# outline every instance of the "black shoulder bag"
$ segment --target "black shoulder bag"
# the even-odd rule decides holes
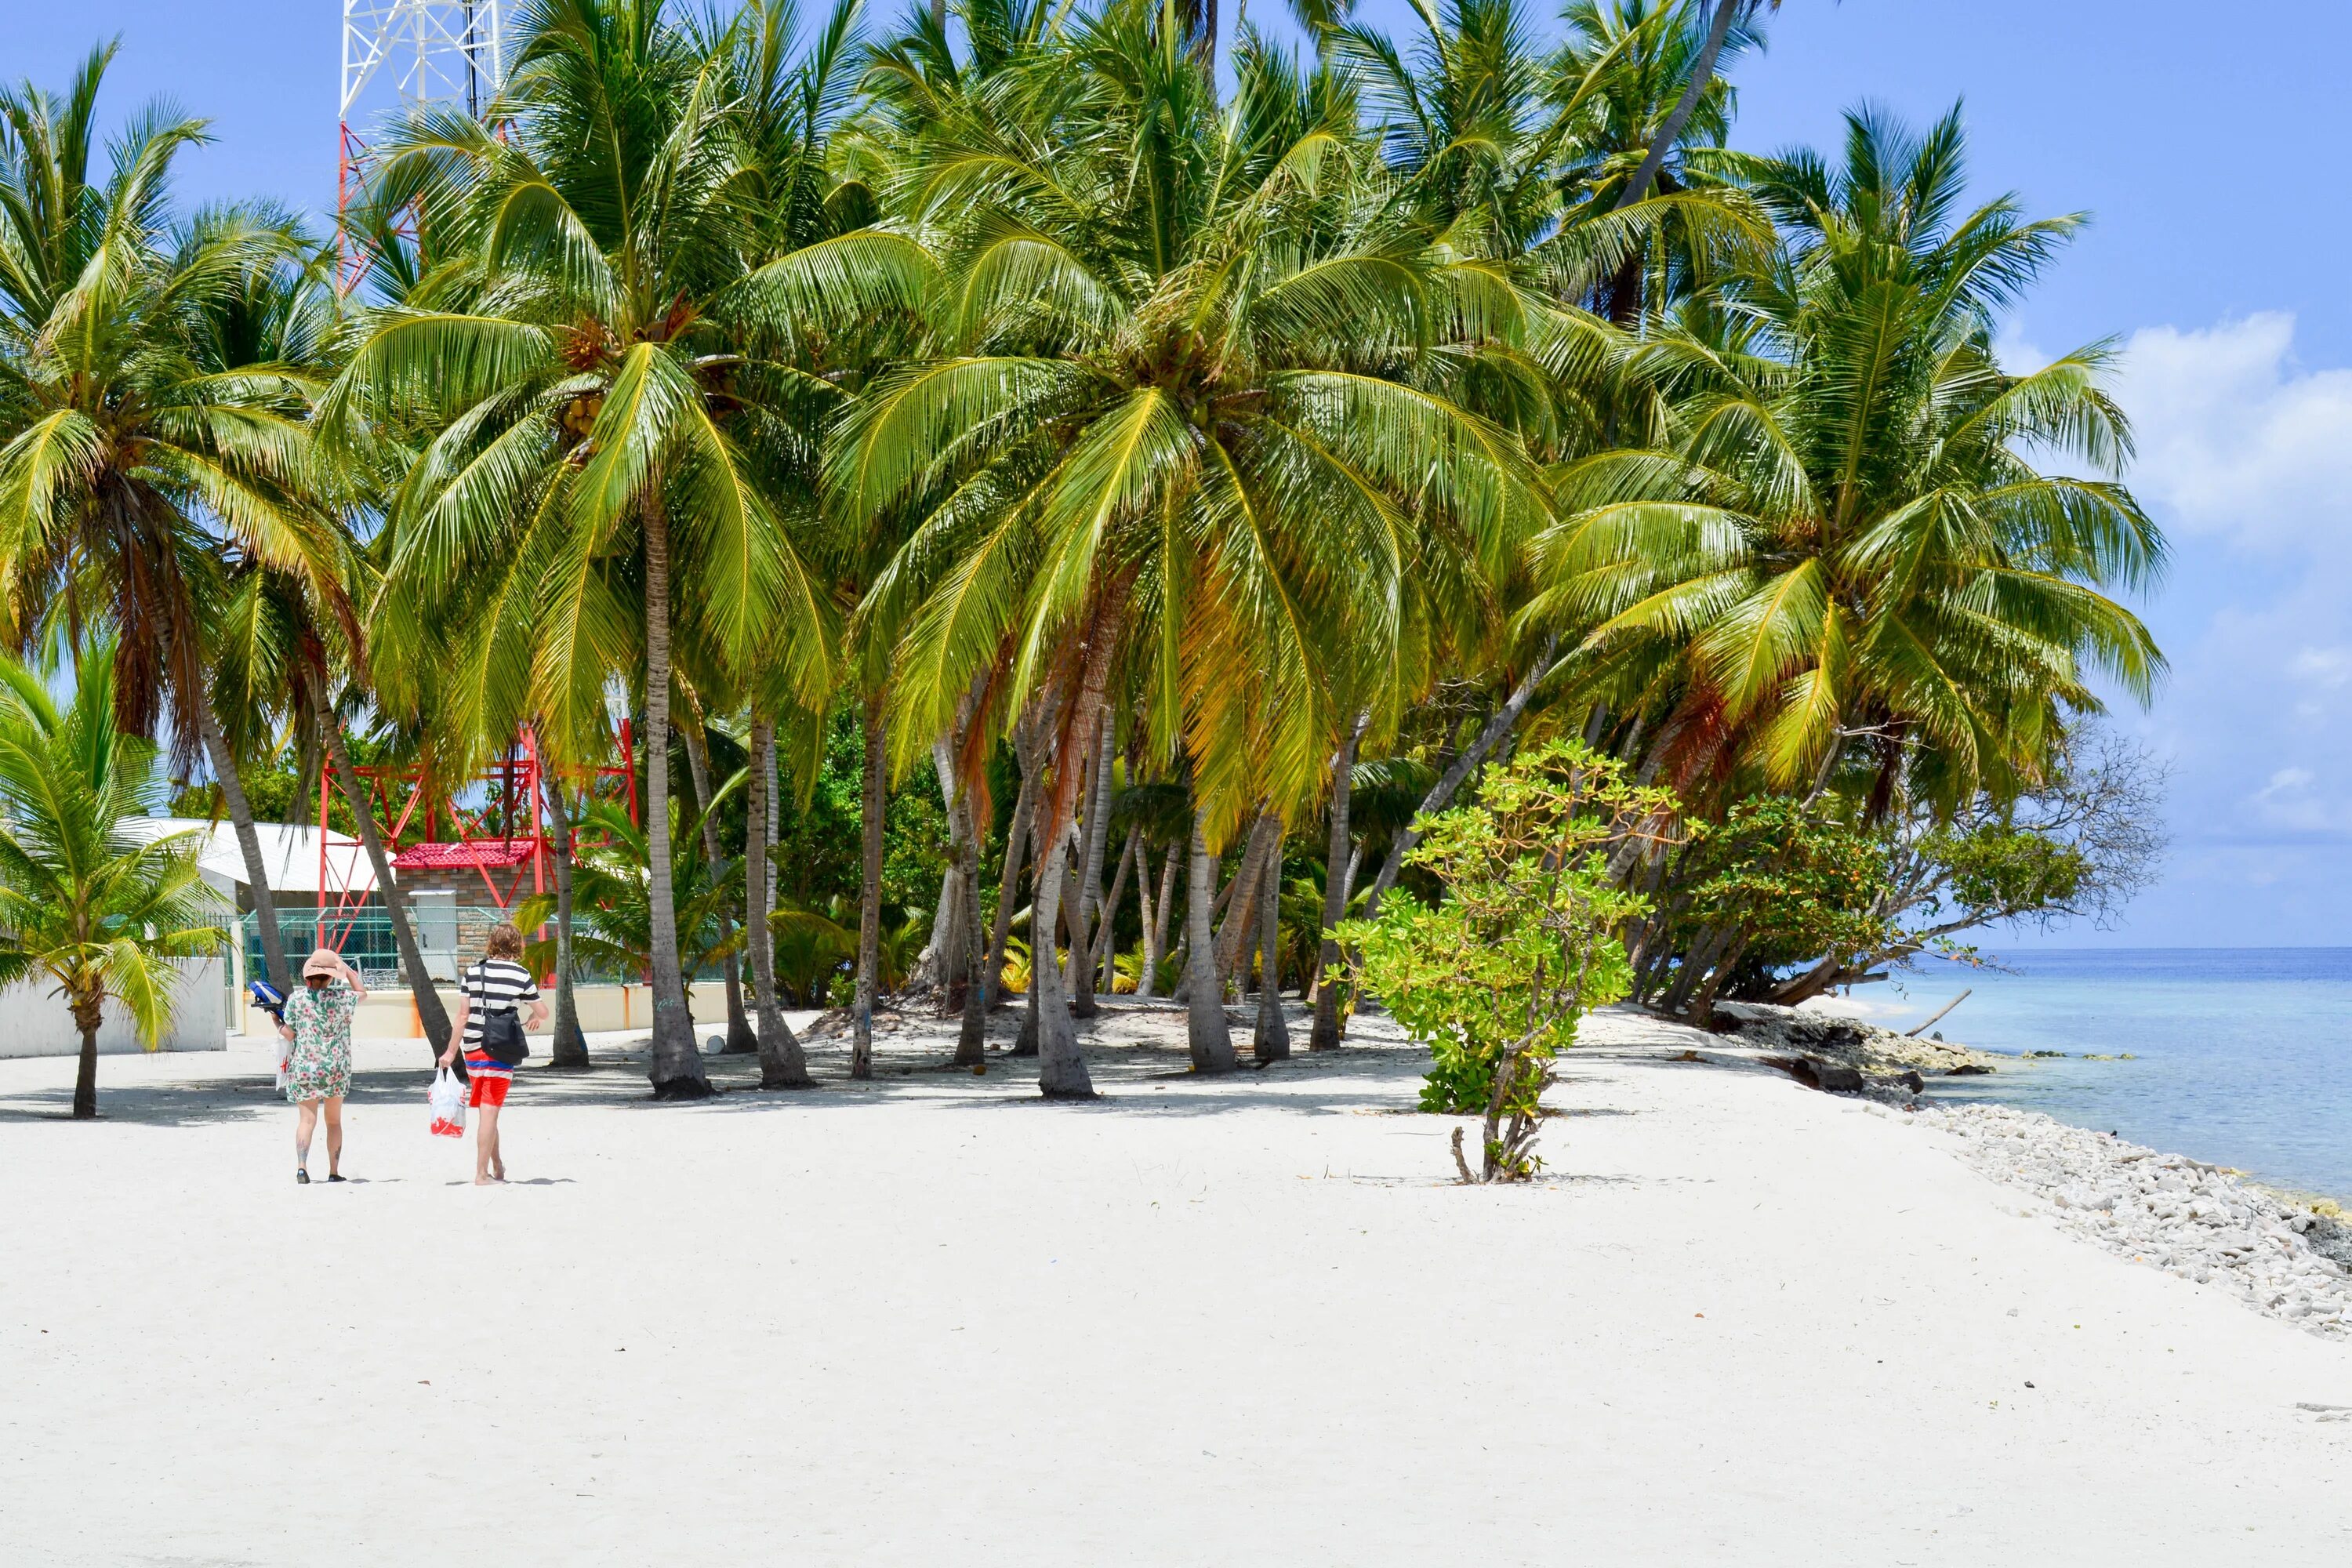
[[[519,1010],[513,1007],[493,1010],[487,1005],[487,959],[477,965],[477,980],[485,994],[479,999],[482,1009],[480,1047],[484,1053],[503,1065],[513,1068],[530,1056],[530,1047]]]

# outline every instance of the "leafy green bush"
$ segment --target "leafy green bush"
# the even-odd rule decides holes
[[[1541,1167],[1531,1148],[1553,1058],[1572,1043],[1582,1013],[1625,995],[1632,977],[1618,931],[1644,908],[1642,899],[1617,889],[1607,867],[1611,852],[1674,813],[1671,793],[1628,784],[1619,764],[1573,742],[1551,742],[1530,749],[1486,776],[1472,804],[1426,819],[1426,837],[1407,858],[1436,877],[1445,893],[1434,907],[1404,893],[1393,894],[1376,921],[1343,923],[1340,938],[1360,952],[1361,978],[1403,1027],[1433,1053],[1420,1103],[1426,1111],[1484,1116],[1482,1171],[1474,1178],[1455,1140],[1456,1164],[1465,1181],[1525,1180]]]

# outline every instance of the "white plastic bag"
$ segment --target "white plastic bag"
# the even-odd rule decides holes
[[[467,1088],[448,1068],[438,1070],[428,1093],[429,1104],[433,1114],[430,1131],[434,1136],[460,1137],[464,1134],[467,1100]]]
[[[274,1086],[277,1090],[282,1093],[291,1082],[290,1060],[290,1044],[280,1039],[279,1047],[279,1056],[275,1072]]]

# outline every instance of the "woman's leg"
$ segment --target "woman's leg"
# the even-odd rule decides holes
[[[496,1157],[497,1133],[499,1107],[487,1103],[477,1108],[477,1184],[488,1184],[493,1180],[492,1170]]]
[[[297,1137],[298,1171],[306,1169],[308,1153],[316,1124],[320,1105],[318,1100],[306,1100],[299,1102]]]
[[[343,1101],[341,1097],[330,1097],[323,1100],[326,1127],[326,1139],[331,1177],[339,1173],[340,1158],[343,1139],[341,1116]]]

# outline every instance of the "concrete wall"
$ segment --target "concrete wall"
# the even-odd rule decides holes
[[[591,1033],[651,1029],[652,1011],[649,987],[637,984],[583,984],[574,989],[583,1030]],[[424,1034],[406,988],[372,990],[370,1000],[361,1007],[352,1027],[355,1037],[391,1038],[421,1038]],[[689,986],[690,1004],[699,1037],[724,1033],[726,1025],[724,983],[708,980]],[[266,1036],[273,1026],[268,1016],[247,1003],[242,1007],[242,1032],[249,1036]],[[450,987],[441,987],[444,1008],[455,1017],[457,993]],[[551,1012],[553,997],[551,990],[545,994]]]
[[[77,1055],[81,1041],[64,1000],[55,994],[54,982],[43,978],[0,989],[0,1058]],[[164,1050],[225,1050],[227,1006],[222,959],[176,961],[181,976],[176,988],[174,1020],[160,1046]],[[117,1003],[108,1001],[98,1044],[101,1054],[121,1054],[142,1049],[133,1026]]]

